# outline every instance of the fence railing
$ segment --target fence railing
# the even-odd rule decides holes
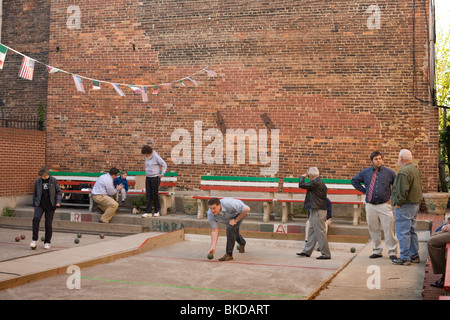
[[[5,116],[0,115],[0,127],[20,129],[35,130],[44,131],[45,126],[44,125],[44,121],[40,120],[37,115],[29,115],[23,114],[25,115]]]

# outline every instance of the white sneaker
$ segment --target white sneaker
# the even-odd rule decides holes
[[[30,248],[32,249],[36,249],[37,245],[37,241],[32,241],[30,244]]]
[[[153,214],[153,217],[158,217],[161,215],[159,214],[161,213],[157,212]]]
[[[150,213],[145,213],[141,216],[144,218],[150,217],[153,215]]]
[[[51,247],[50,243],[45,243],[44,245],[44,249],[50,249]]]

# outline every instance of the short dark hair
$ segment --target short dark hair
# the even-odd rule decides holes
[[[119,169],[118,169],[114,167],[109,170],[109,173],[112,177],[112,175],[116,175],[116,177],[119,173],[120,172]]]
[[[49,169],[45,166],[44,166],[39,170],[38,175],[41,177],[45,175],[49,175]]]
[[[210,198],[208,201],[208,206],[215,205],[219,205],[221,204],[219,199],[217,198]]]
[[[149,145],[144,145],[141,150],[141,153],[144,154],[151,154],[153,151],[152,147],[148,146]]]
[[[372,161],[374,157],[379,156],[383,157],[381,153],[378,151],[373,151],[370,156],[371,161]]]

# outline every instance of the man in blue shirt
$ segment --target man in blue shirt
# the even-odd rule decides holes
[[[214,255],[218,241],[219,233],[218,222],[226,225],[226,233],[227,237],[226,254],[218,261],[228,261],[233,259],[232,253],[236,242],[240,245],[239,252],[244,254],[246,241],[239,232],[239,228],[243,220],[251,209],[240,200],[229,198],[217,199],[219,198],[211,198],[208,202],[209,208],[207,215],[209,221],[212,229],[211,236],[211,249],[208,251]]]
[[[373,151],[370,157],[372,163],[371,167],[364,169],[352,178],[351,182],[354,188],[366,195],[366,216],[369,232],[373,245],[373,253],[370,258],[377,258],[382,257],[381,236],[381,230],[383,230],[385,242],[391,260],[396,259],[398,242],[394,234],[394,216],[392,207],[390,203],[391,193],[391,188],[394,182],[396,175],[394,171],[384,166],[382,154],[378,151]]]
[[[91,190],[92,198],[97,204],[100,209],[104,212],[99,221],[101,223],[109,223],[115,214],[118,208],[118,204],[113,198],[114,195],[123,188],[123,184],[119,185],[115,188],[113,184],[114,179],[118,177],[119,171],[117,168],[111,168],[109,173],[104,174],[99,177]]]

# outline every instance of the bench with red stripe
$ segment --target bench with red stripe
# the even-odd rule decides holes
[[[446,257],[447,261],[446,262],[446,268],[444,280],[444,291],[449,292],[450,292],[450,243],[447,243],[446,248],[446,253],[447,251]]]
[[[62,190],[63,196],[62,205],[79,206],[88,206],[92,213],[94,205],[91,194],[91,190],[98,178],[98,177],[106,173],[69,172],[57,172],[53,171],[49,173],[56,178]],[[162,197],[161,206],[161,214],[163,215],[167,213],[167,208],[171,208],[171,210],[175,211],[175,190],[177,183],[177,172],[166,172],[161,181],[160,187],[167,190],[160,190],[159,193]],[[145,172],[135,171],[128,171],[128,175],[127,177],[129,188],[127,195],[145,195]],[[87,195],[89,199],[86,201],[81,200],[73,202],[74,195]],[[80,189],[80,185],[86,185],[85,188]]]
[[[160,215],[167,215],[167,209],[174,213],[176,209],[175,206],[175,191],[177,184],[177,172],[166,172],[161,179],[160,186],[164,190],[159,190],[161,208]],[[146,180],[145,172],[138,172],[130,171],[128,177],[130,178],[128,184],[135,188],[129,188],[128,195],[145,195],[145,178]]]
[[[351,184],[351,180],[339,179],[322,179],[328,188],[327,195],[332,204],[348,204],[353,205],[353,225],[358,225],[361,217],[361,210],[363,203],[362,196],[363,194],[355,189]],[[303,203],[307,190],[299,188],[299,178],[283,178],[282,194],[287,195],[284,197],[276,198],[275,201],[282,203],[282,222],[284,223],[288,222],[289,214],[292,214],[292,203]],[[309,178],[304,181],[308,182]]]
[[[197,199],[198,207],[198,219],[202,219],[205,213],[208,209],[207,201],[214,197],[220,198],[229,197],[244,201],[257,202],[263,202],[264,206],[264,214],[263,221],[268,222],[270,218],[270,214],[274,211],[274,196],[277,191],[278,193],[278,178],[260,177],[225,176],[224,176],[201,176],[201,190],[205,192],[205,194],[194,196],[192,198]]]

